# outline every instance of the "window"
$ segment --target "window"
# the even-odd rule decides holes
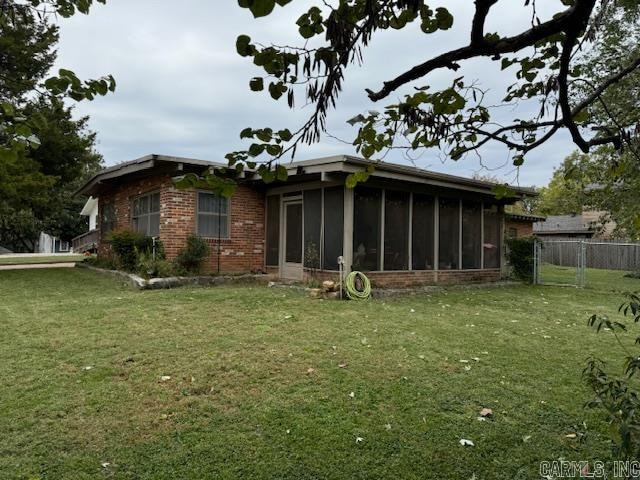
[[[280,226],[280,196],[276,195],[267,197],[266,217],[266,265],[271,266],[275,266],[279,265],[279,248]]]
[[[442,198],[439,202],[439,269],[444,270],[459,269],[459,255],[460,213],[460,204],[459,200]]]
[[[481,259],[482,251],[482,231],[481,204],[476,202],[467,201],[463,201],[462,210],[462,269],[480,269],[482,261]]]
[[[198,192],[197,203],[197,233],[199,236],[213,238],[229,238],[229,199],[227,198],[218,196],[208,192]]]
[[[324,188],[324,240],[323,263],[323,268],[327,270],[339,270],[338,257],[343,255],[344,229],[344,187]]]
[[[322,207],[322,192],[319,188],[315,190],[306,190],[303,194],[304,216],[304,266],[315,269],[320,269],[320,241],[321,229]]]
[[[501,231],[501,218],[497,206],[493,206],[484,210],[484,268],[500,268],[501,258],[501,247],[500,243]]]
[[[59,247],[59,251],[62,252],[67,252],[70,250],[70,246],[69,242],[64,240],[60,240]]]
[[[101,223],[100,228],[102,234],[106,234],[112,231],[116,226],[116,221],[115,208],[113,203],[104,203],[101,208]]]
[[[408,265],[409,222],[409,201],[410,197],[409,193],[386,190],[385,195],[384,250],[384,270],[408,270]]]
[[[134,230],[148,236],[159,236],[160,212],[160,196],[158,192],[137,197],[134,199],[132,208],[133,212],[132,217],[132,225]]]
[[[513,227],[510,227],[508,230],[508,237],[511,238],[517,238],[518,236],[518,232],[517,228]]]
[[[429,196],[418,194],[413,194],[412,242],[412,268],[415,270],[434,270],[434,198]]]
[[[381,202],[382,191],[378,189],[360,187],[355,189],[354,194],[354,216],[353,239],[353,269],[358,270],[372,271],[380,270]]]

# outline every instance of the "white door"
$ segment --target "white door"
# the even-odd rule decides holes
[[[282,234],[283,244],[283,252],[281,258],[281,276],[283,279],[296,280],[303,280],[303,206],[301,200],[283,201],[283,230]]]

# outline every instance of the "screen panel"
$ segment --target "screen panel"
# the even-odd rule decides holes
[[[421,194],[413,194],[412,240],[412,269],[417,270],[434,270],[434,198],[430,196]]]
[[[406,192],[386,190],[385,195],[385,216],[384,239],[384,270],[408,270],[409,226],[409,206],[410,194]]]
[[[320,268],[321,234],[322,206],[322,192],[320,188],[315,190],[306,190],[303,195],[304,215],[304,266],[315,269]]]
[[[354,215],[353,238],[353,268],[356,270],[371,271],[380,270],[381,210],[381,202],[382,190],[365,187],[357,187],[354,192]]]
[[[343,255],[344,229],[344,187],[338,187],[324,188],[324,247],[322,256],[323,260],[323,268],[327,270],[339,270],[338,257]]]
[[[482,245],[482,217],[481,204],[477,202],[463,201],[462,214],[463,219],[462,226],[462,269],[479,269],[483,266],[481,265]]]
[[[501,216],[497,206],[493,206],[484,209],[484,242],[483,246],[484,250],[484,268],[500,268],[501,258]]]
[[[459,269],[459,247],[460,243],[459,239],[460,229],[460,201],[456,199],[439,198],[439,269],[444,270]]]

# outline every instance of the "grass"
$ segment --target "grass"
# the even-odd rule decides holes
[[[74,255],[65,254],[61,255],[41,256],[14,256],[8,257],[0,255],[0,265],[11,265],[34,264],[59,263],[72,263],[81,261],[87,257],[84,255]]]
[[[81,269],[0,272],[0,379],[0,478],[51,479],[211,479],[215,478],[350,479],[489,479],[538,478],[539,461],[609,459],[608,431],[601,413],[582,408],[591,395],[579,379],[586,355],[595,354],[610,360],[620,356],[611,334],[594,334],[586,325],[587,316],[595,312],[613,314],[621,298],[601,290],[523,286],[480,289],[455,289],[416,296],[358,303],[307,299],[297,290],[248,286],[134,292],[115,280]],[[494,418],[486,422],[476,420],[482,407],[493,408]],[[471,439],[476,447],[461,447],[459,439]]]
[[[640,290],[640,279],[625,277],[629,272],[618,270],[606,270],[602,269],[586,268],[585,275],[585,288],[603,291],[633,291]],[[577,271],[575,267],[567,267],[545,264],[541,269],[541,279],[543,283],[554,284],[575,285]]]

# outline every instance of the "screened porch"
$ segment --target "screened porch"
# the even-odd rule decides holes
[[[266,202],[266,267],[278,269],[280,276],[285,279],[302,280],[307,272],[338,272],[339,258],[343,258],[345,271],[381,272],[458,271],[500,269],[502,264],[503,208],[491,196],[445,190],[391,186],[361,185],[351,190],[341,185],[296,185],[268,192]]]

